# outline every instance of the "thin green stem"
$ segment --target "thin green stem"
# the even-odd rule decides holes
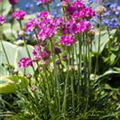
[[[29,58],[31,59],[31,56],[27,45],[25,40],[25,36],[23,34],[22,38],[23,37],[25,48]],[[23,30],[22,25],[21,19],[19,22],[21,30]],[[35,73],[35,69],[33,65],[32,64],[32,68]]]
[[[68,83],[69,73],[70,59],[70,54],[68,54],[68,66],[67,73],[65,81],[64,95],[63,101],[62,110],[64,114],[65,115],[66,115],[66,111],[67,103],[67,91]],[[67,48],[67,52],[69,53],[69,48]]]
[[[50,7],[48,2],[47,6],[47,10],[49,11],[50,14],[51,12]]]
[[[9,65],[10,67],[10,64],[6,51],[3,43],[2,40],[0,40],[2,48],[6,58],[8,66]]]
[[[54,69],[55,83],[56,81],[57,91],[57,97],[56,97],[58,102],[57,106],[58,104],[58,108],[59,112],[61,111],[60,102],[60,87],[59,82],[57,76],[57,70],[55,62],[55,57],[54,50],[54,46],[55,46],[53,42],[52,43],[52,39],[50,39],[51,47],[52,53],[52,57]],[[55,93],[56,93],[56,92],[55,91]]]
[[[96,56],[96,63],[95,67],[96,65],[95,70],[95,74],[94,72],[96,78],[96,75],[99,69],[99,64],[98,66],[99,60],[98,61],[100,50],[100,46],[101,34],[101,28],[102,28],[101,24],[102,20],[101,22],[101,17],[100,15],[99,24],[100,22],[99,32],[98,45],[98,52]]]

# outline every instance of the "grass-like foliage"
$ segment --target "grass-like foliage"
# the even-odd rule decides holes
[[[103,19],[107,9],[103,6],[98,6],[94,11],[91,7],[86,5],[80,0],[76,0],[72,2],[68,0],[61,0],[61,6],[62,14],[58,17],[51,15],[52,13],[50,6],[51,0],[39,0],[41,3],[43,8],[48,10],[38,12],[37,15],[28,15],[22,10],[16,10],[14,6],[19,1],[9,1],[13,8],[10,12],[12,17],[8,21],[11,23],[7,23],[3,16],[0,16],[0,26],[2,32],[1,39],[11,40],[11,44],[0,39],[1,54],[2,53],[0,64],[0,69],[2,69],[6,75],[1,75],[0,80],[0,119],[3,120],[120,120],[120,102],[119,104],[120,97],[119,82],[116,80],[120,78],[120,58],[119,54],[120,48],[120,35],[117,33],[120,32],[120,26],[116,25],[113,29],[108,26],[104,27],[103,24]],[[5,31],[9,25],[10,31],[14,30],[10,39]],[[94,17],[97,19],[97,29],[91,22]],[[12,43],[17,35],[22,41]],[[118,8],[114,9],[112,6],[111,11],[119,10]],[[14,53],[11,58],[10,52]],[[110,84],[114,81],[114,84]]]

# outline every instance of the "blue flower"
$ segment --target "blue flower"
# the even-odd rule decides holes
[[[20,35],[19,37],[18,35],[17,40],[23,40],[23,39]]]
[[[112,3],[110,2],[108,2],[103,5],[108,8],[110,7]]]
[[[102,21],[102,25],[107,25],[111,22],[110,21],[109,19],[105,19]]]
[[[28,31],[24,33],[27,35],[28,36],[32,35],[31,34],[31,32]]]
[[[32,9],[33,8],[33,4],[29,3],[28,3],[25,5],[26,9]]]
[[[110,20],[113,22],[118,22],[118,18],[114,17]]]
[[[110,5],[110,9],[113,9],[118,7],[118,4],[116,3],[114,3]]]
[[[88,3],[91,4],[93,3],[93,0],[88,0]]]
[[[42,5],[42,2],[41,1],[37,1],[36,4],[38,6]]]
[[[104,13],[103,17],[110,16],[111,15],[111,11],[108,11]]]
[[[118,12],[117,10],[115,13],[115,15],[119,16],[120,14],[119,10]]]

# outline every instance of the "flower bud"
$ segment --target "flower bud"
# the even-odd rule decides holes
[[[103,6],[98,6],[95,10],[98,15],[101,15],[106,12],[106,8]]]
[[[69,71],[72,72],[75,70],[75,67],[72,65],[69,66]]]
[[[69,2],[71,1],[67,0],[62,0],[61,5],[62,7],[67,8],[68,7],[70,3]]]
[[[32,75],[30,74],[28,74],[27,73],[26,78],[31,79]]]
[[[58,64],[62,63],[61,62],[61,60],[60,59],[56,59],[55,63]]]
[[[18,0],[9,0],[9,3],[12,5],[14,5],[18,3]]]
[[[30,88],[32,92],[35,92],[37,88],[36,86],[31,86]]]
[[[39,65],[42,66],[48,66],[49,64],[49,60],[48,59],[46,60],[40,60]]]
[[[17,69],[14,69],[13,73],[17,75],[19,74],[17,73],[19,73]]]
[[[67,55],[64,55],[62,58],[63,61],[67,61],[68,60]]]
[[[61,49],[57,46],[55,46],[54,49],[54,53],[56,54],[60,54],[61,53]]]
[[[19,31],[18,35],[20,36],[24,36],[25,34],[25,32],[21,30],[22,31]]]

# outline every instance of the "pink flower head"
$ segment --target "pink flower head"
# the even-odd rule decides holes
[[[9,3],[12,5],[14,5],[18,3],[18,0],[9,0]]]
[[[38,34],[39,37],[41,42],[43,42],[47,39],[51,38],[55,33],[56,31],[54,26],[52,26],[46,27],[48,26],[41,28]]]
[[[73,36],[69,35],[64,35],[60,37],[60,44],[66,46],[71,46],[74,42],[75,44],[75,38],[74,40]]]
[[[43,11],[39,13],[38,12],[38,17],[41,17],[39,18],[44,19],[48,17],[49,13],[48,11]]]
[[[69,7],[68,5],[67,11],[71,16],[76,10],[76,8],[70,5]]]
[[[36,27],[37,29],[40,24],[40,20],[36,19],[29,19],[29,20],[25,25],[25,30],[28,31],[33,31]]]
[[[81,15],[83,16],[85,15],[80,14],[80,12],[76,11],[72,14],[71,18],[75,21],[77,22],[81,20]],[[83,12],[83,14],[84,14],[84,13]]]
[[[47,4],[51,2],[53,0],[37,0],[39,1],[43,3],[43,4]]]
[[[85,8],[84,8],[78,11],[76,11],[72,14],[71,18],[76,21],[78,22],[79,21],[84,18],[91,18],[95,16],[95,10],[94,12],[91,8],[87,7]]]
[[[79,14],[80,12],[80,17],[83,18],[91,18],[95,16],[95,11],[94,11],[89,7],[85,7],[87,8],[82,8],[84,9],[80,10]]]
[[[84,3],[80,0],[78,0],[74,1],[71,5],[71,7],[76,8],[74,9],[79,10],[85,7]]]
[[[62,25],[63,23],[63,18],[61,17],[53,20],[55,21],[52,23],[55,27],[58,27]]]
[[[89,30],[91,26],[90,23],[90,22],[83,20],[84,21],[80,21],[78,24],[79,28],[78,26],[79,30],[77,31],[81,32],[85,32]]]
[[[26,14],[24,11],[20,10],[16,10],[12,15],[15,19],[20,20],[24,19],[24,18]]]
[[[24,57],[21,59],[20,60],[18,63],[18,66],[21,68],[25,68],[31,66],[32,66],[32,59],[31,61],[28,57]]]
[[[76,23],[74,22],[76,21],[70,20],[68,21],[66,21],[62,31],[64,34],[76,34],[78,30],[78,27]]]
[[[62,0],[62,2],[70,3],[69,2],[71,1],[69,0]]]
[[[0,3],[4,2],[2,1],[4,0],[0,0]]]
[[[33,52],[32,52],[34,56],[34,60],[41,60],[41,59],[45,60],[49,58],[51,54],[51,52],[44,47],[42,46],[35,45]]]
[[[4,24],[6,21],[3,17],[3,16],[0,15],[0,26]]]

